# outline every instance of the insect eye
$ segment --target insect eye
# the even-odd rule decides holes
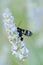
[[[21,28],[17,27],[17,32],[21,32],[23,30]]]

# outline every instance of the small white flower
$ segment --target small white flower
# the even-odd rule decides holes
[[[23,41],[21,41],[21,46],[24,47],[25,45]]]
[[[8,9],[7,7],[5,10],[6,13],[9,13],[10,11],[9,7]]]
[[[6,13],[3,13],[2,17],[3,15],[3,18],[6,18]]]
[[[18,48],[16,44],[15,46],[15,42],[12,47],[12,48],[15,52]]]
[[[10,21],[14,21],[14,17],[12,16],[10,16]]]
[[[29,51],[26,47],[26,52],[28,55]]]
[[[21,49],[19,50],[23,53],[21,54],[25,54],[25,47],[24,47]]]
[[[17,52],[16,54],[16,58],[17,56],[21,61],[23,59],[23,55]]]
[[[14,27],[10,29],[14,32],[17,32],[17,28],[15,27]]]
[[[16,38],[16,35],[11,36],[10,34],[8,37],[8,38],[12,40],[12,39]]]
[[[18,53],[15,51],[14,52],[13,50],[12,55],[16,54],[15,55]]]
[[[26,56],[28,53],[28,49],[26,47],[22,47],[24,48],[20,49],[22,53],[22,54]]]
[[[15,34],[12,32],[13,31],[7,28],[5,28],[8,35],[9,37],[10,35],[13,36]]]
[[[24,59],[23,58],[23,55],[22,54],[18,54],[20,60]]]

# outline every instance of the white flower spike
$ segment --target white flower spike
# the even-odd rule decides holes
[[[15,56],[17,57],[21,60],[27,57],[29,53],[28,54],[28,50],[25,46],[24,41],[21,41],[19,37],[19,33],[17,32],[17,28],[15,24],[14,22],[13,24],[14,18],[12,15],[12,13],[11,13],[9,8],[6,8],[3,14],[2,13],[4,26],[8,35],[9,42],[12,44],[12,49],[11,47],[12,53],[13,55],[17,55]]]

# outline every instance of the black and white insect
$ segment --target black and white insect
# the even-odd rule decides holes
[[[17,26],[17,31],[19,34],[20,40],[23,41],[23,36],[22,38],[23,35],[30,36],[32,35],[32,32],[28,30],[22,29],[18,27]]]

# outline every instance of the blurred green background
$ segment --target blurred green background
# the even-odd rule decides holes
[[[0,0],[0,65],[43,65],[43,0]],[[14,17],[15,18],[14,23],[16,23],[16,26],[18,26],[24,29],[27,29],[32,31],[33,33],[34,34],[30,37],[28,37],[24,36],[24,40],[26,47],[30,50],[30,54],[26,60],[24,62],[19,60],[13,55],[12,54],[11,49],[11,45],[7,37],[7,35],[4,28],[3,22],[2,19],[3,21],[2,14],[5,8],[9,8],[11,10],[12,14]]]

